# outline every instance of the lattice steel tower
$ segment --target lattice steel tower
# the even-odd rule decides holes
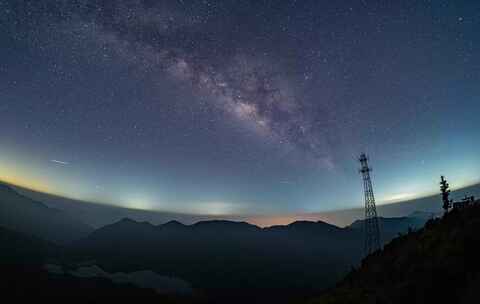
[[[365,241],[365,254],[367,255],[375,251],[380,248],[380,232],[373,190],[372,183],[370,175],[371,169],[368,165],[368,159],[365,154],[361,154],[359,160],[361,164],[360,172],[362,175],[363,179],[365,202],[365,221],[364,225]]]

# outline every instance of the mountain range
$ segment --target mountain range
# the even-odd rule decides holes
[[[242,295],[249,301],[256,298],[260,303],[266,293],[271,301],[273,295],[278,296],[277,302],[281,302],[290,297],[294,298],[300,295],[309,295],[331,286],[353,267],[359,264],[363,256],[363,228],[362,221],[355,222],[350,226],[343,228],[322,222],[298,221],[290,224],[261,228],[245,222],[219,221],[202,221],[192,225],[185,225],[175,221],[159,225],[153,225],[147,222],[139,222],[126,218],[96,230],[85,238],[74,243],[74,251],[84,259],[95,260],[98,266],[111,272],[124,271],[129,272],[147,269],[181,278],[203,293],[215,295],[218,302],[232,301],[231,294]],[[380,223],[384,232],[382,240],[385,244],[400,234],[420,228],[427,219],[402,217],[400,218],[381,218]],[[237,298],[239,302],[245,301]]]
[[[244,222],[217,220],[202,221],[189,225],[174,221],[156,225],[126,218],[100,228],[94,229],[69,215],[20,194],[8,186],[0,184],[0,226],[22,233],[31,244],[40,244],[49,250],[37,255],[46,263],[55,263],[66,269],[65,273],[74,273],[84,265],[102,274],[149,272],[182,281],[192,287],[196,295],[214,296],[218,303],[237,301],[262,302],[267,300],[281,303],[300,296],[314,295],[325,288],[332,286],[351,269],[359,264],[363,256],[363,221],[357,221],[343,228],[320,221],[297,221],[287,225],[280,225],[263,228]],[[430,215],[423,213],[416,213],[409,217],[389,218],[380,218],[383,243],[387,243],[394,237],[419,228],[427,221]],[[37,246],[20,245],[26,248]]]
[[[7,185],[0,183],[0,225],[9,229],[31,235],[50,241],[61,244],[65,244],[86,236],[93,231],[92,227],[57,209],[50,208],[41,202],[36,201],[20,194]]]

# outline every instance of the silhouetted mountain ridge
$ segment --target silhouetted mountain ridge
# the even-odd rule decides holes
[[[321,221],[296,221],[286,225],[278,225],[262,228],[244,221],[214,220],[200,221],[190,225],[187,225],[175,220],[170,221],[166,223],[157,225],[156,226],[148,222],[141,222],[128,218],[123,218],[123,219],[95,230],[93,234],[105,231],[113,231],[117,229],[139,229],[156,231],[153,228],[166,229],[170,232],[176,229],[183,231],[187,230],[192,231],[205,231],[203,232],[211,231],[216,233],[225,232],[272,232],[277,231],[318,232],[320,231],[333,233],[338,232],[350,231],[350,229],[341,228]]]
[[[396,237],[400,234],[413,230],[421,228],[426,222],[429,218],[419,217],[390,217],[392,218],[378,217],[381,234],[381,238],[383,243],[385,243]],[[365,220],[357,220],[349,226],[350,228],[363,231]]]
[[[85,236],[94,229],[59,210],[48,207],[42,203],[31,199],[19,194],[7,185],[0,183],[0,225],[10,229],[39,237],[57,243],[64,243],[73,241]]]
[[[338,227],[322,222],[299,221],[288,225],[263,228],[244,222],[227,221],[223,220],[201,221],[191,225],[184,225],[175,221],[156,226],[127,219],[97,229],[84,239],[77,242],[72,249],[91,259],[95,259],[100,267],[110,272],[128,272],[149,269],[161,274],[169,274],[187,281],[196,289],[207,290],[214,294],[236,292],[254,293],[261,289],[287,288],[289,292],[296,291],[300,292],[314,290],[320,281],[322,288],[331,284],[361,258],[361,244],[359,234],[355,231]]]
[[[172,220],[168,222],[163,224],[157,225],[157,227],[170,228],[170,227],[173,228],[186,227],[186,225],[180,222],[175,220]]]
[[[407,216],[410,218],[417,218],[427,220],[442,216],[442,213],[429,212],[423,211],[414,211]]]
[[[263,228],[266,230],[278,230],[301,231],[316,231],[333,232],[331,233],[345,231],[345,229],[336,226],[322,221],[308,221],[300,220],[291,223],[287,225],[277,225],[269,227]]]
[[[332,285],[353,266],[360,262],[363,252],[363,221],[359,221],[348,227],[342,228],[320,221],[298,221],[285,225],[279,225],[263,228],[244,222],[221,220],[202,221],[189,225],[185,225],[177,221],[171,221],[156,226],[146,222],[138,222],[127,218],[98,229],[85,238],[75,244],[74,250],[96,260],[99,266],[110,272],[150,269],[158,273],[169,274],[187,281],[196,289],[205,290],[210,294],[251,293],[260,290],[276,289],[293,294],[308,294]],[[406,233],[409,227],[420,225],[426,221],[404,217],[402,218],[381,218],[385,242],[401,233]]]

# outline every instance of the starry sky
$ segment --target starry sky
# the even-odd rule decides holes
[[[437,192],[439,175],[446,174],[453,189],[480,182],[480,100],[480,1],[230,1],[146,1],[136,0],[114,1],[12,1],[0,1],[0,179],[20,186],[77,199],[138,209],[211,215],[278,214],[326,211],[362,205],[362,185],[358,170],[358,155],[363,151],[370,155],[377,200],[381,203],[410,199]]]

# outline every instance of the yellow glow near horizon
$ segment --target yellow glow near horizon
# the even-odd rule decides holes
[[[38,178],[34,177],[25,177],[25,174],[17,173],[22,171],[17,168],[10,168],[5,165],[0,163],[0,181],[10,184],[29,189],[40,192],[43,192],[52,194],[52,188],[47,183],[43,182]]]
[[[126,200],[123,206],[124,207],[131,209],[142,210],[155,210],[154,205],[156,205],[152,203],[152,200],[146,197],[142,196],[136,196],[130,198]]]
[[[414,199],[419,197],[418,194],[412,193],[396,193],[398,194],[393,194],[382,199],[381,202],[388,203],[398,202],[403,201]]]

